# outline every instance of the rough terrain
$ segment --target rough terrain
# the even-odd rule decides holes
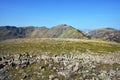
[[[120,52],[116,53],[111,53],[103,55],[95,55],[91,53],[93,52],[90,52],[86,53],[76,53],[66,54],[52,55],[48,53],[45,53],[41,55],[33,55],[28,53],[16,55],[10,55],[12,56],[6,55],[4,55],[0,57],[0,79],[3,80],[120,80],[120,61],[119,56],[120,58]]]

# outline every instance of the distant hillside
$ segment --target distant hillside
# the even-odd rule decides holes
[[[118,30],[111,28],[103,28],[99,29],[93,30],[88,33],[90,37],[95,38],[99,38],[104,39],[110,41],[120,42],[120,30]]]
[[[51,28],[50,29],[45,27],[46,26],[38,27],[30,26],[26,27],[22,27],[8,26],[0,26],[0,40],[10,39],[17,38],[78,38],[76,39],[83,38],[87,38],[81,31],[76,29],[71,26],[64,24],[60,24],[62,25],[58,25]]]
[[[20,27],[18,28],[14,26],[0,26],[0,40],[10,39],[17,38],[23,38],[31,36],[29,34],[34,31],[34,27]]]
[[[86,38],[86,37],[81,31],[76,29],[71,26],[65,25],[67,24],[61,24],[63,25],[59,25],[52,27],[54,28],[49,29],[45,35],[46,36],[52,38]]]

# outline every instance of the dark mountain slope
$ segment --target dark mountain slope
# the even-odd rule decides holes
[[[16,38],[20,38],[25,37],[25,29],[21,28],[17,28],[14,26],[1,26],[0,29],[0,40],[9,39]]]
[[[120,42],[120,30],[118,30],[111,28],[101,28],[103,29],[98,29],[90,31],[89,34],[92,38],[99,38],[104,39],[110,41]]]

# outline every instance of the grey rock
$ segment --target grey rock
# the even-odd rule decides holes
[[[54,75],[49,75],[49,80],[60,80]]]
[[[0,80],[10,80],[9,76],[6,71],[5,69],[1,69],[0,72]]]

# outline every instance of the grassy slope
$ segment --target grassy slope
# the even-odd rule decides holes
[[[72,39],[68,39],[64,40],[60,39],[41,39],[37,38],[31,39],[33,38],[30,38],[26,39],[13,39],[0,42],[0,54],[22,54],[26,52],[37,54],[43,53],[46,52],[59,54],[60,53],[68,53],[68,54],[72,52],[74,53],[79,52],[83,53],[84,52],[90,51],[96,53],[104,53],[113,52],[120,51],[120,44],[113,43],[102,41],[90,40],[86,40]]]
[[[69,30],[71,29],[68,30],[59,36],[59,38],[69,38],[67,37],[71,38],[80,39],[85,39],[86,37],[86,39],[88,38],[81,33],[75,29],[73,29]]]

